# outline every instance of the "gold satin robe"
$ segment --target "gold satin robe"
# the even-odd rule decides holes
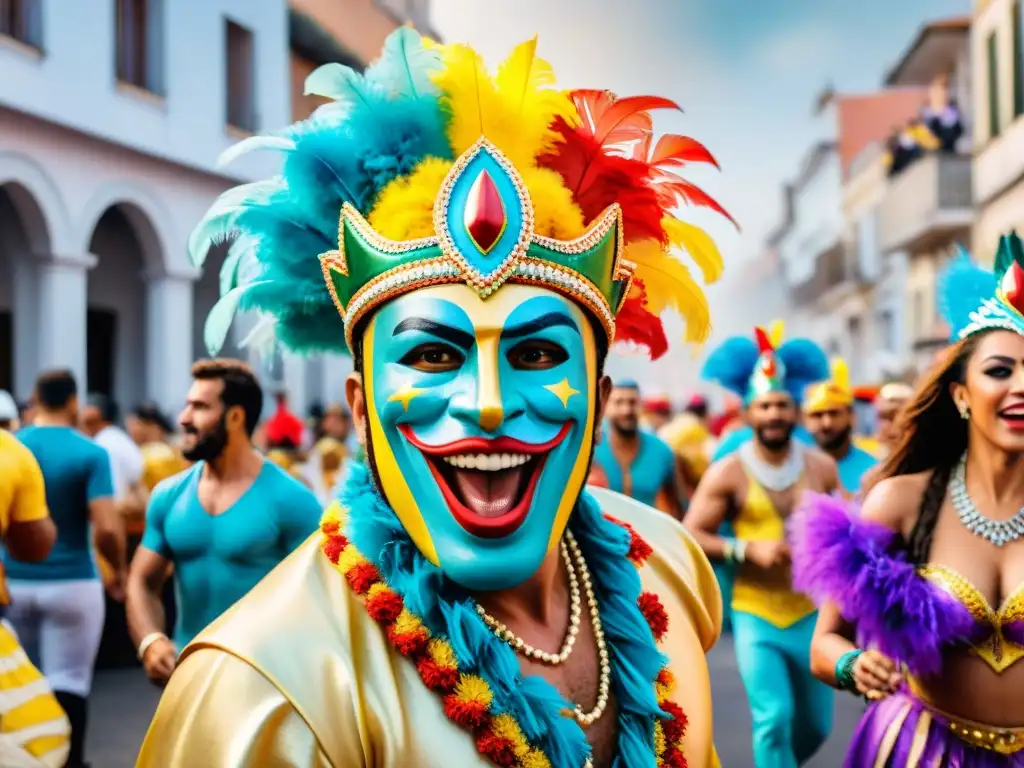
[[[470,734],[446,718],[440,697],[425,687],[412,664],[392,650],[382,631],[321,551],[318,532],[186,648],[157,709],[138,759],[137,768],[480,768],[493,765],[478,753]],[[657,592],[669,615],[668,634],[659,646],[670,658],[671,670],[678,682],[673,697],[689,718],[683,746],[690,768],[709,768],[719,765],[713,749],[711,691],[705,653],[719,638],[722,598],[709,562],[681,525],[664,514],[612,492],[592,489],[606,513],[633,525],[655,550],[641,571],[644,590]]]

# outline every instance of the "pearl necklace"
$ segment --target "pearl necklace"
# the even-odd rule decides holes
[[[570,591],[577,571],[585,593],[598,652],[600,671],[598,697],[594,709],[585,713],[578,704],[572,712],[574,719],[583,727],[590,726],[602,716],[607,707],[610,695],[611,673],[610,659],[600,619],[597,600],[593,590],[590,574],[584,558],[572,533],[567,529],[562,547],[563,556],[568,566],[570,577]],[[498,638],[507,643],[515,650],[526,655],[526,648],[532,648],[503,624],[487,614],[478,603],[476,607],[477,612]],[[569,636],[575,638],[579,625],[579,619],[576,615],[576,633],[573,632],[572,615],[570,621]],[[547,654],[553,658],[562,657],[562,653],[557,655]],[[572,643],[568,643],[567,635],[568,652],[571,652]]]
[[[757,455],[753,438],[741,445],[737,452],[744,467],[753,477],[756,482],[769,490],[779,492],[784,491],[796,484],[804,470],[804,450],[797,441],[791,442],[790,450],[784,462],[777,466],[769,464]]]
[[[567,546],[564,540],[560,546],[562,557],[567,569],[570,589],[570,616],[568,630],[559,653],[553,654],[534,647],[508,629],[506,625],[487,613],[479,603],[476,604],[476,612],[498,638],[512,645],[514,649],[529,658],[554,666],[565,663],[571,654],[578,635],[582,611],[582,603],[578,578]]]
[[[988,541],[998,547],[1014,542],[1024,537],[1024,508],[1006,520],[1000,521],[993,520],[980,513],[970,498],[965,484],[966,466],[966,454],[964,454],[954,471],[949,486],[952,503],[958,514],[960,521],[968,531]]]

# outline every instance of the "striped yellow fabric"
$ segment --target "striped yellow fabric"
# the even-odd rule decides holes
[[[7,768],[61,768],[67,759],[69,748],[70,724],[46,680],[30,661],[7,622],[0,622],[0,766]]]

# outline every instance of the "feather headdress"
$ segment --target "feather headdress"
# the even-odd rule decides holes
[[[960,247],[956,255],[940,277],[937,284],[937,296],[940,313],[949,326],[953,341],[990,329],[1008,330],[1024,335],[1024,245],[1014,231],[1001,237],[992,272],[975,265],[967,251]]]
[[[708,234],[670,213],[681,205],[703,206],[728,216],[718,203],[680,175],[687,164],[716,162],[704,146],[684,136],[663,136],[655,142],[650,109],[679,107],[655,96],[619,99],[606,91],[557,91],[551,66],[536,55],[536,39],[520,44],[492,77],[478,53],[464,45],[435,45],[404,27],[387,38],[382,57],[363,74],[338,64],[322,66],[307,79],[306,90],[331,100],[308,119],[273,135],[250,138],[225,153],[224,162],[255,149],[276,150],[285,156],[280,176],[229,190],[218,199],[191,237],[190,252],[200,266],[210,245],[234,239],[220,276],[222,297],[207,319],[206,342],[212,353],[221,347],[236,310],[254,310],[270,318],[253,333],[253,342],[279,341],[296,352],[352,349],[354,330],[375,308],[399,294],[437,283],[466,283],[485,298],[508,282],[538,285],[567,295],[592,313],[609,338],[641,344],[656,358],[668,348],[660,315],[670,309],[686,319],[688,341],[703,342],[711,326],[703,290],[674,253],[687,252],[709,283],[723,270],[720,252]]]
[[[757,326],[752,337],[733,337],[728,339],[710,353],[704,364],[701,375],[706,380],[715,382],[743,398],[747,402],[765,393],[776,391],[788,392],[797,403],[801,402],[804,394],[811,385],[827,379],[830,373],[828,357],[818,345],[807,339],[798,338],[784,342],[784,324],[777,320],[768,330]]]

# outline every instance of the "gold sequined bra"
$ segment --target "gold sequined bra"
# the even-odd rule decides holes
[[[1024,657],[1024,582],[1008,594],[997,609],[993,608],[985,596],[967,579],[956,571],[944,565],[930,564],[918,569],[922,577],[939,587],[954,598],[966,609],[977,622],[977,632],[971,638],[971,652],[983,660],[998,674]]]

